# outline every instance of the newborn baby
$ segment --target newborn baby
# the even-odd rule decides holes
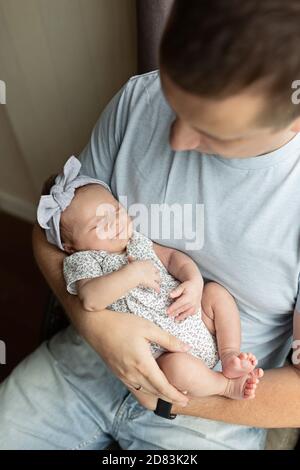
[[[132,222],[126,211],[113,196],[106,184],[98,180],[78,175],[80,168],[80,162],[72,156],[64,167],[64,174],[57,177],[49,196],[42,196],[38,210],[38,221],[46,231],[48,240],[62,249],[69,255],[64,261],[64,274],[68,292],[78,296],[85,310],[89,312],[102,310],[106,308],[117,311],[131,313],[147,319],[190,345],[189,353],[169,353],[156,344],[149,344],[151,351],[170,383],[180,390],[194,397],[220,395],[236,399],[249,399],[255,397],[255,389],[264,371],[255,368],[257,362],[253,353],[240,353],[240,328],[239,313],[233,298],[225,288],[213,282],[203,285],[203,279],[196,264],[185,253],[156,244],[143,235],[133,230]],[[222,365],[222,373],[211,370],[220,358]],[[200,307],[202,298],[202,312]]]

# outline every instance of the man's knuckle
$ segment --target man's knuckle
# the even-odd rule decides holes
[[[142,371],[143,378],[150,383],[151,383],[152,376],[151,376],[150,372],[146,371]]]
[[[136,360],[135,365],[135,369],[137,369],[140,373],[143,369],[144,365],[143,361],[139,359],[140,360]]]
[[[174,398],[174,393],[172,393],[172,392],[167,386],[163,386],[158,390],[160,394],[166,397]]]

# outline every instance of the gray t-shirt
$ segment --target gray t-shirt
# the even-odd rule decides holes
[[[240,312],[242,328],[242,350],[251,351],[257,355],[260,367],[267,368],[279,367],[283,364],[291,345],[293,311],[297,300],[300,268],[300,225],[298,221],[300,217],[300,133],[280,149],[262,156],[244,159],[226,159],[193,151],[173,151],[169,145],[169,129],[175,116],[162,94],[159,73],[155,71],[144,75],[131,78],[108,105],[94,128],[90,142],[80,156],[83,174],[102,179],[110,186],[115,197],[119,199],[126,196],[129,210],[135,204],[142,203],[149,208],[151,204],[204,205],[204,222],[200,228],[204,236],[204,244],[198,249],[187,249],[186,240],[175,236],[168,238],[151,236],[156,219],[149,221],[149,231],[145,235],[163,245],[175,247],[191,256],[197,264],[205,280],[213,280],[224,286],[235,298]],[[199,419],[199,432],[205,433],[204,439],[219,442],[226,440],[229,447],[240,448],[243,441],[245,448],[255,448],[262,444],[263,432],[255,429]]]

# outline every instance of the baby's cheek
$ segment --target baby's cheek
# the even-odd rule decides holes
[[[94,230],[94,232],[91,238],[91,243],[92,241],[93,245],[99,247],[96,249],[102,249],[103,241],[104,243],[105,239],[103,236],[103,232],[102,232],[98,230]]]
[[[111,249],[111,241],[108,239],[102,236],[98,236],[98,234],[96,230],[95,229],[93,235],[90,239],[89,245],[94,248],[91,249],[97,250],[101,250],[110,251]]]
[[[105,240],[107,237],[107,232],[103,226],[99,225],[94,232],[95,238],[99,240]]]

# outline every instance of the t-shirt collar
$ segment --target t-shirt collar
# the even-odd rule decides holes
[[[278,149],[268,153],[256,157],[242,158],[226,158],[216,155],[212,156],[229,166],[241,169],[257,169],[264,168],[276,165],[279,163],[283,163],[287,161],[291,156],[300,156],[300,133],[297,133],[290,141]]]

